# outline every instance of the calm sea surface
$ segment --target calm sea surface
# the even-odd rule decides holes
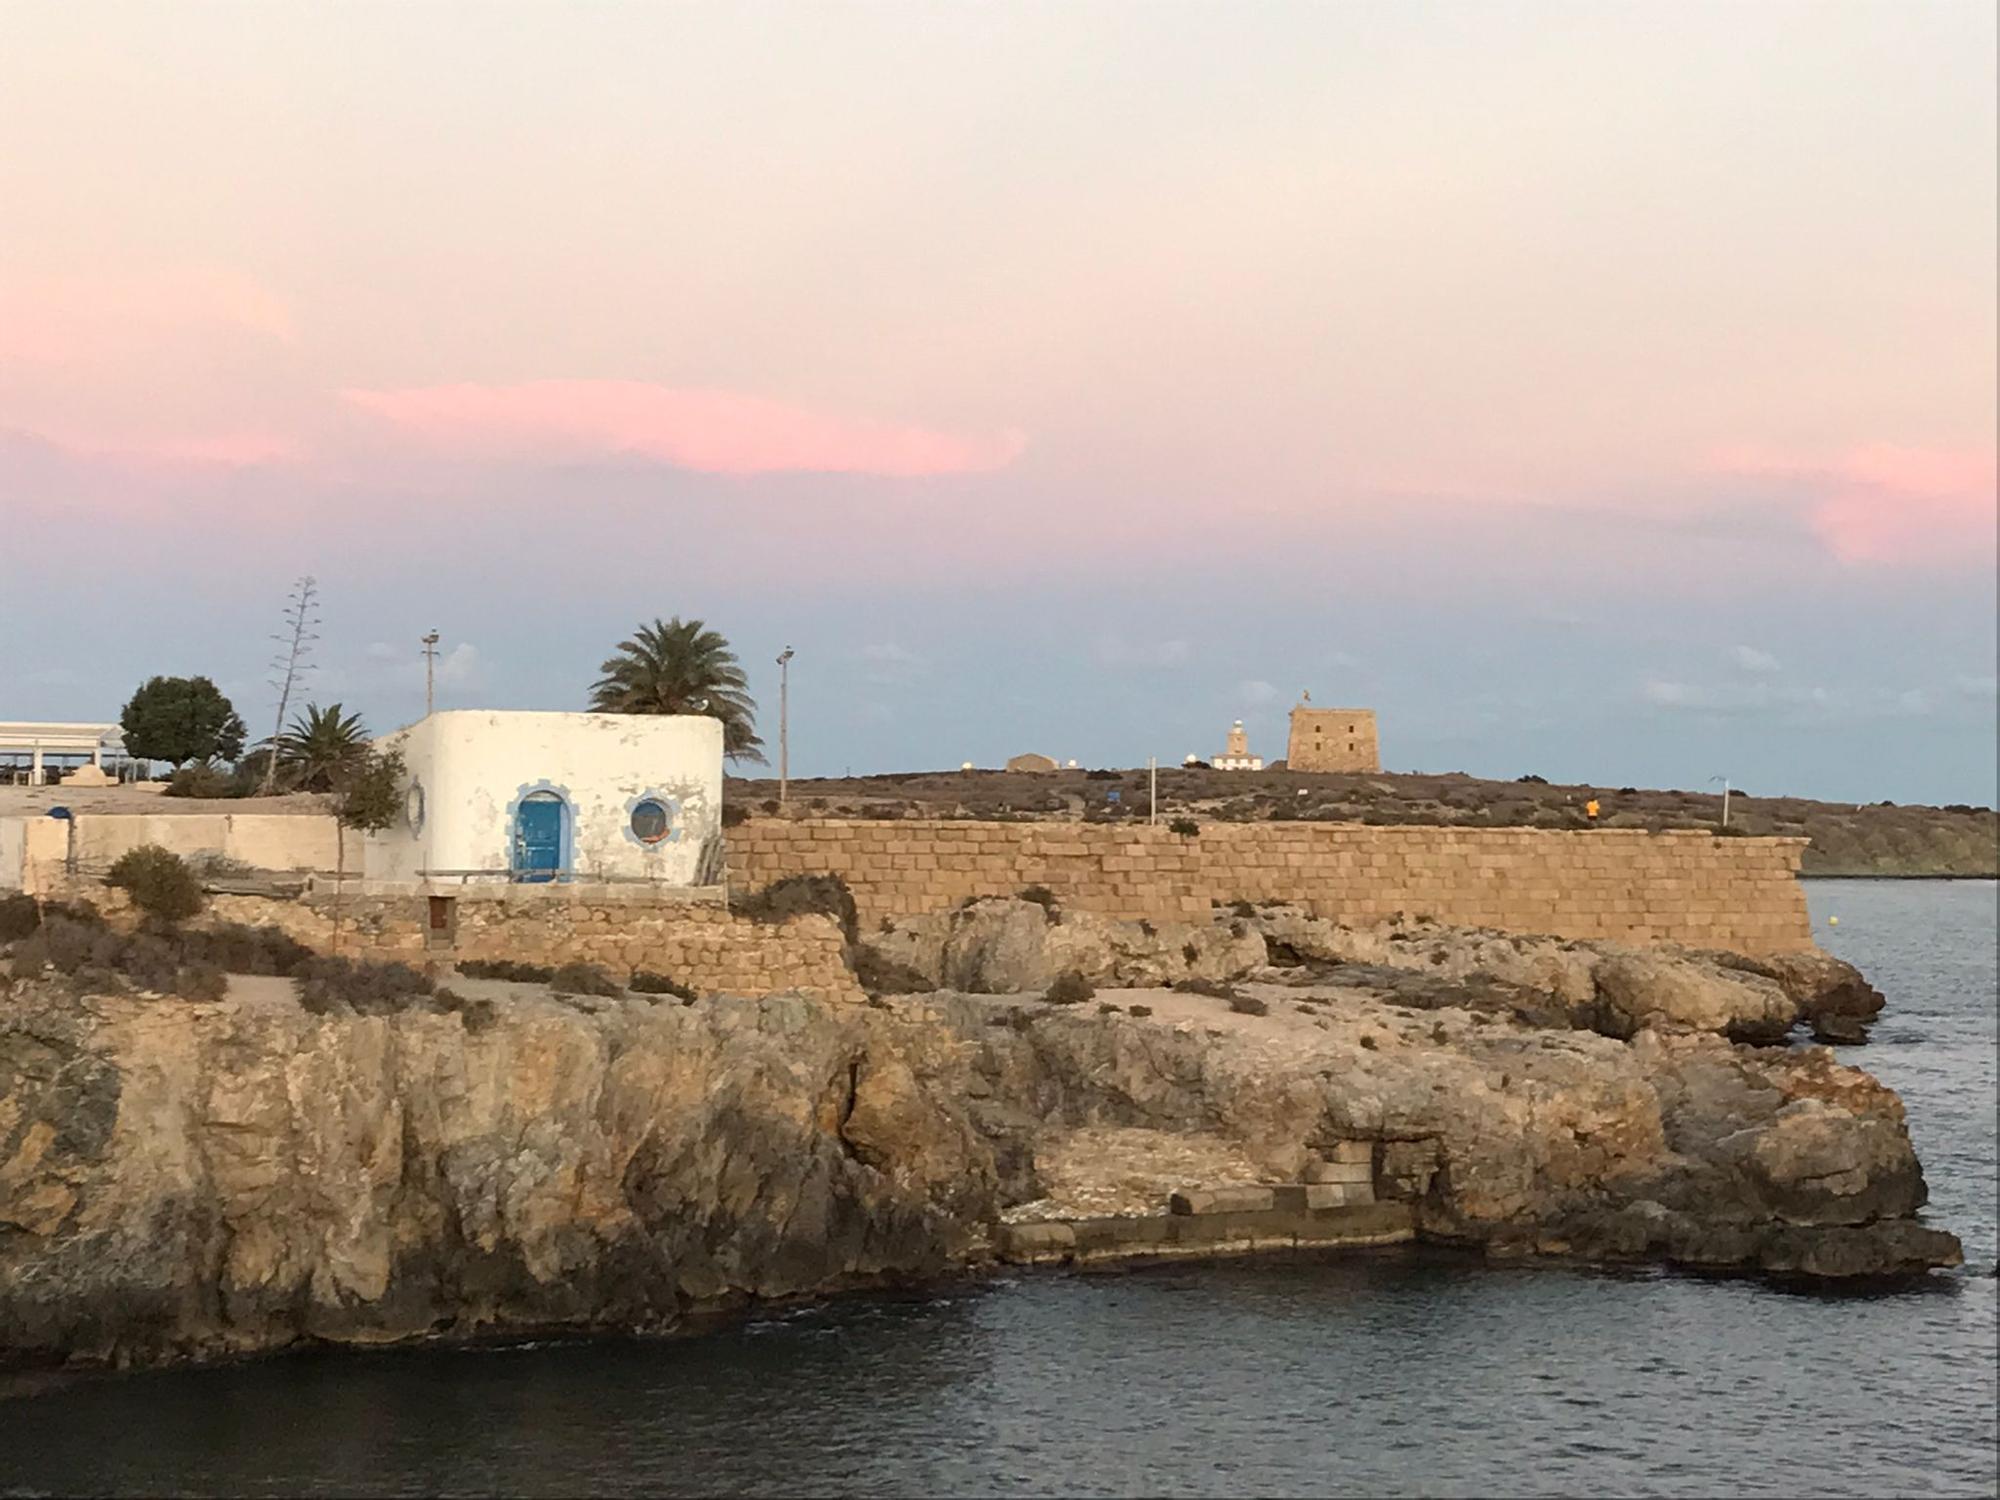
[[[1808,894],[1824,943],[1868,972],[1891,1002],[1873,1043],[1848,1054],[1902,1091],[1932,1188],[1931,1218],[1962,1235],[1970,1264],[1911,1290],[1871,1294],[1804,1294],[1748,1281],[1483,1264],[1435,1252],[1004,1281],[919,1299],[846,1301],[700,1338],[490,1350],[307,1355],[204,1371],[75,1380],[0,1401],[0,1493],[402,1494],[1353,1494],[1992,1495],[1996,1490],[1995,883],[1817,882]]]

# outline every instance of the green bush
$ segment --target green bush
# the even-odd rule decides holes
[[[1132,1004],[1128,1009],[1128,1014],[1134,1017],[1143,1018],[1151,1016],[1153,1012],[1152,1007],[1142,1004]]]
[[[669,995],[691,1002],[698,998],[697,993],[689,987],[669,977],[646,970],[638,970],[633,973],[628,988],[635,993],[653,995]]]
[[[147,915],[172,924],[197,914],[205,903],[199,879],[180,857],[156,845],[143,845],[127,851],[109,868],[107,883],[128,892],[135,907]]]
[[[1167,825],[1170,832],[1181,837],[1190,838],[1198,836],[1200,831],[1199,824],[1193,819],[1183,817],[1171,820]]]
[[[401,962],[379,962],[332,956],[315,956],[299,966],[296,975],[301,1006],[314,1015],[331,1015],[346,1012],[367,1016],[392,1015],[409,1009],[415,1001],[428,999],[436,989],[433,980]]]
[[[842,877],[830,874],[803,874],[786,877],[742,898],[732,898],[730,905],[733,912],[761,923],[780,923],[803,914],[820,914],[835,918],[850,945],[859,941],[858,915],[852,892]]]
[[[1044,996],[1048,1003],[1060,1005],[1076,1004],[1091,999],[1096,993],[1093,984],[1078,971],[1070,970],[1058,976],[1050,985]]]
[[[456,966],[459,974],[467,978],[533,983],[548,983],[554,972],[550,967],[506,960],[462,960]]]
[[[224,799],[242,795],[237,780],[230,774],[209,763],[198,763],[175,770],[169,778],[162,795],[179,798]]]
[[[587,962],[571,961],[558,966],[551,974],[549,984],[555,993],[614,997],[622,996],[625,990],[601,967]]]

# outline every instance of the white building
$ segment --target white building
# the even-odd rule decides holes
[[[1259,771],[1263,769],[1263,759],[1249,753],[1246,730],[1242,721],[1237,719],[1229,732],[1226,752],[1214,758],[1210,764],[1214,769]]]
[[[672,887],[721,884],[722,725],[711,717],[542,712],[440,711],[378,742],[402,750],[408,772],[404,814],[389,830],[366,837],[362,863],[368,885],[456,886],[499,883],[646,882]]]

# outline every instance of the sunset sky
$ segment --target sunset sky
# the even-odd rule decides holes
[[[791,643],[796,774],[993,764],[1024,749],[1120,766],[1218,751],[1234,717],[1275,757],[1295,699],[1376,707],[1389,768],[1697,787],[1724,773],[1753,792],[1986,803],[1995,799],[1996,8],[1967,3],[1367,4],[260,4],[9,5],[0,25],[0,718],[110,718],[144,675],[206,672],[262,734],[270,637],[293,577],[317,574],[325,611],[315,695],[388,729],[422,712],[421,633],[442,631],[441,706],[580,708],[606,650],[644,618],[699,615],[737,643],[775,740],[776,652]]]

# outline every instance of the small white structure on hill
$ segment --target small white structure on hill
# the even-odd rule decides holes
[[[408,770],[403,815],[388,829],[365,839],[363,869],[368,885],[456,886],[479,883],[642,882],[665,886],[717,886],[723,881],[720,830],[723,737],[721,722],[711,717],[455,710],[436,712],[378,742],[401,750]]]
[[[1250,753],[1243,721],[1236,720],[1229,731],[1226,752],[1215,757],[1211,764],[1214,769],[1259,771],[1263,769],[1263,759]]]

